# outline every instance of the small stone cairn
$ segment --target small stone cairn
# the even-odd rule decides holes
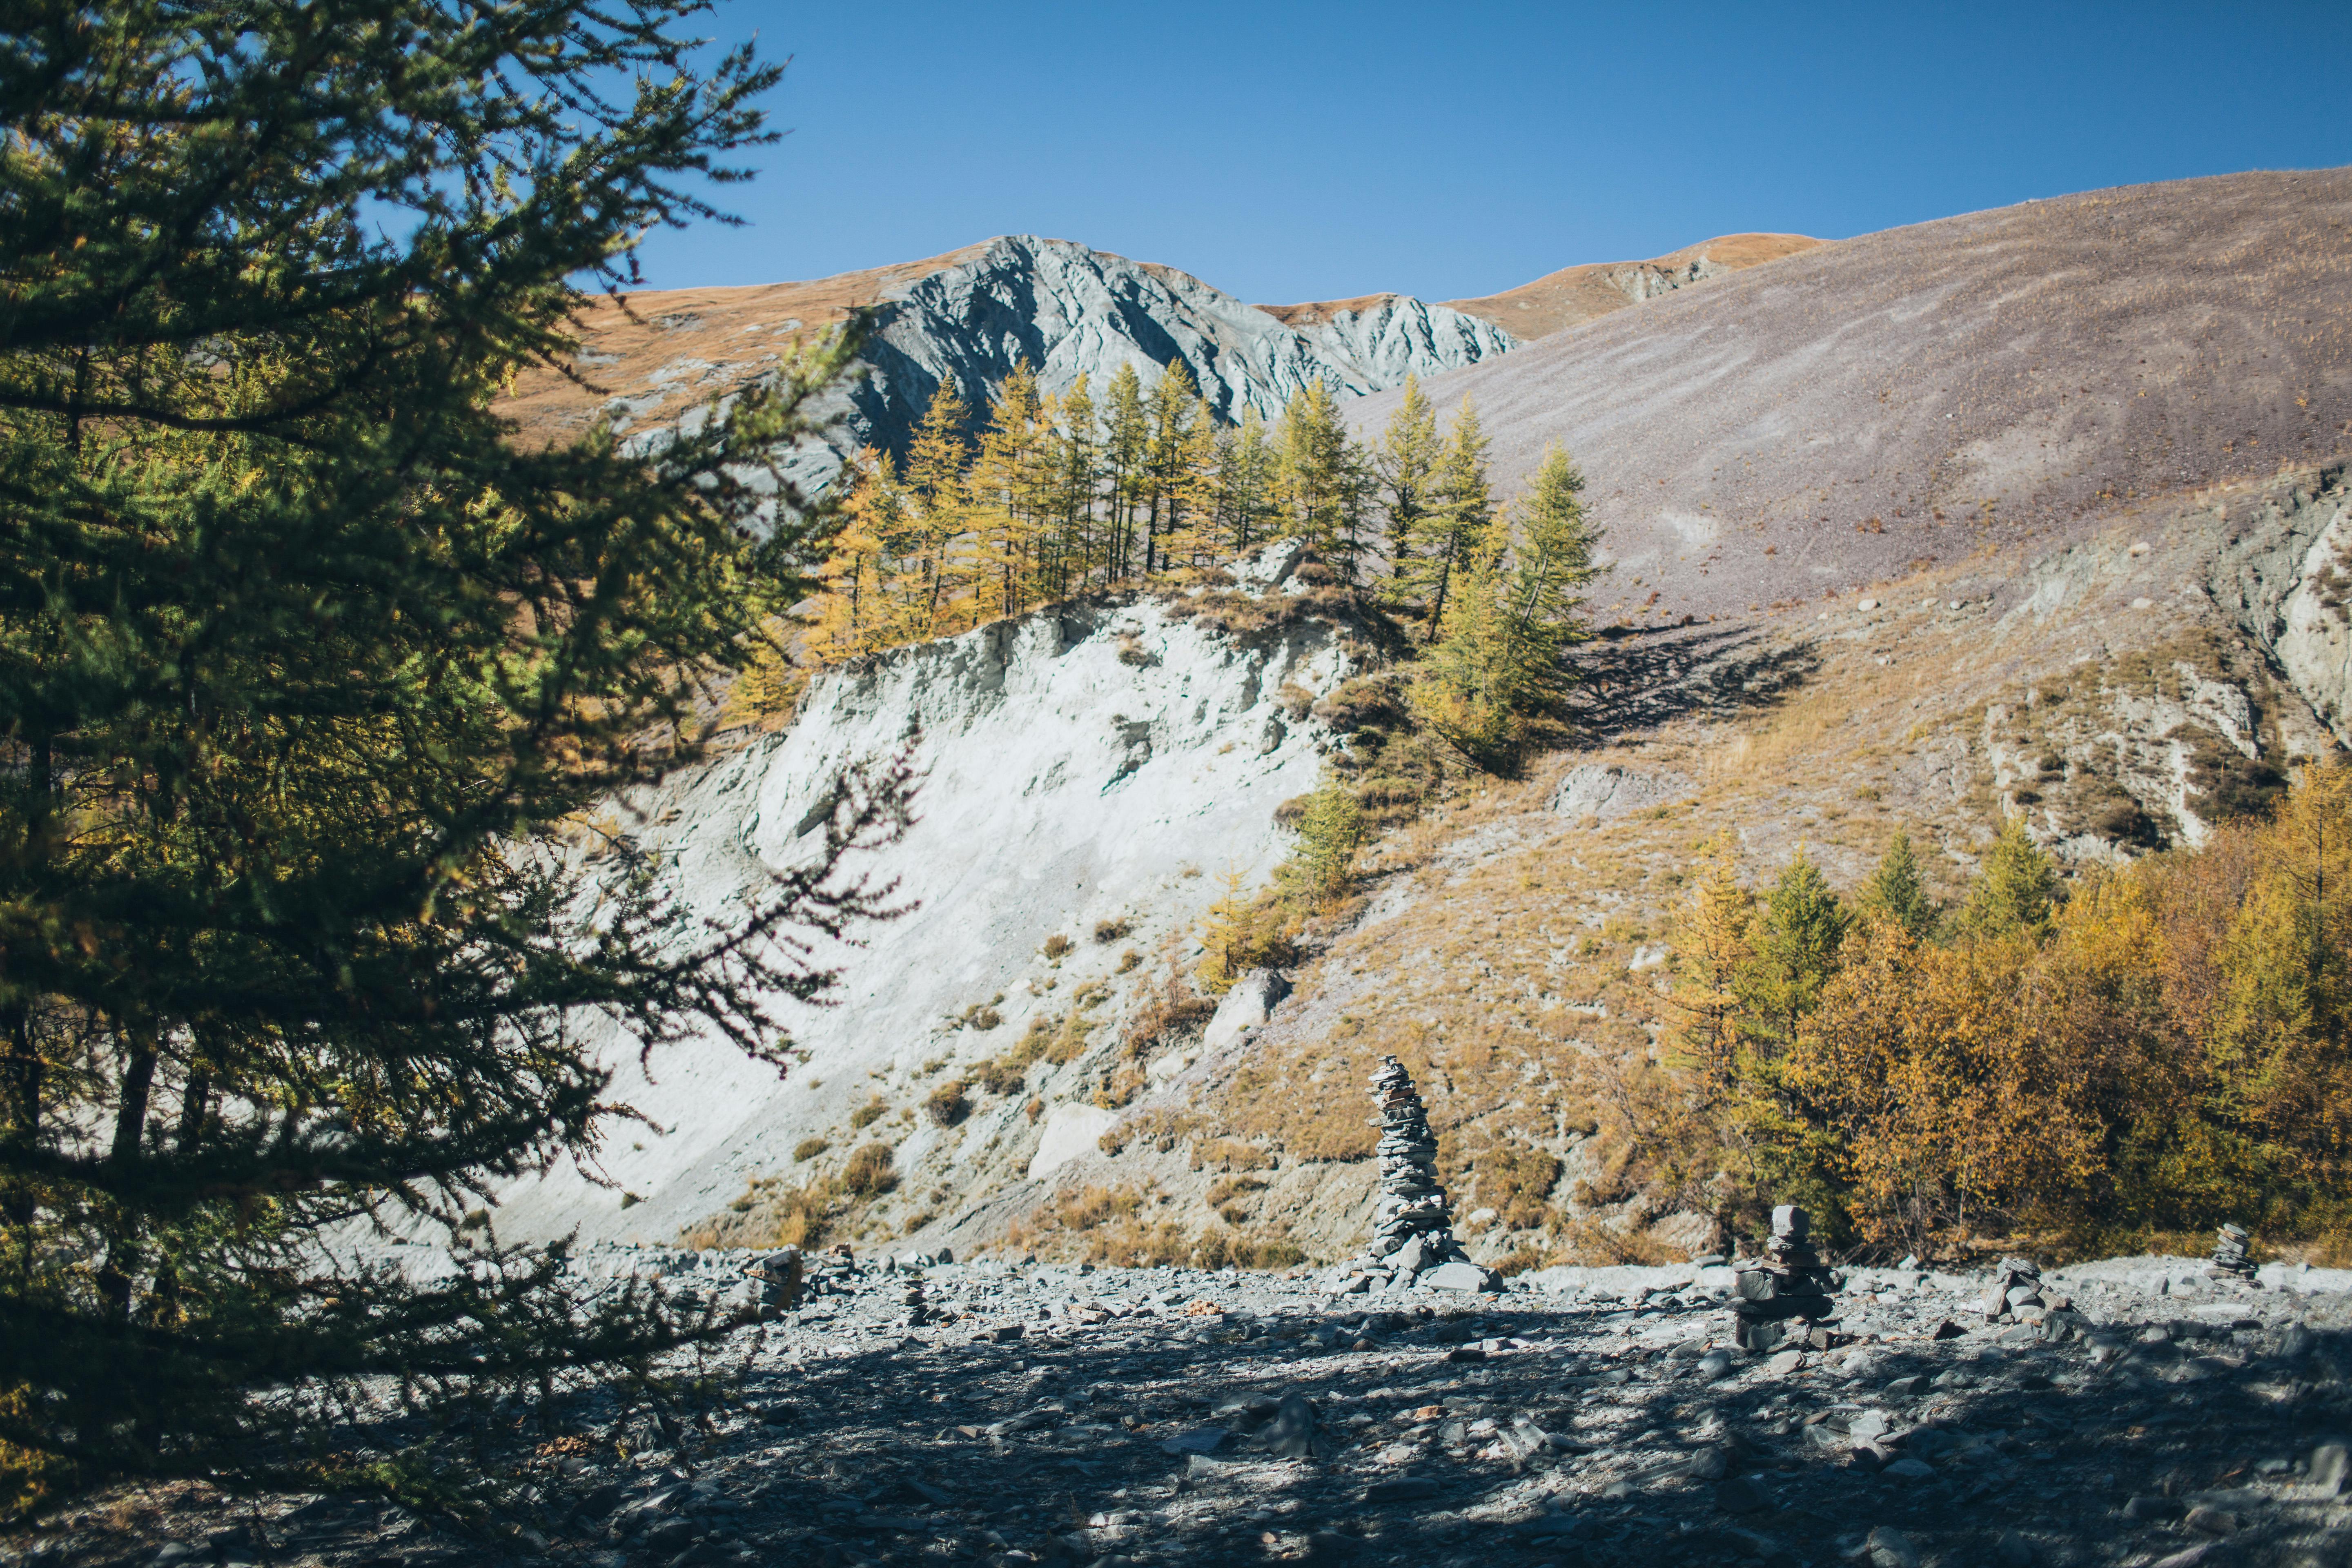
[[[2209,1272],[2217,1277],[2225,1274],[2246,1279],[2255,1279],[2257,1270],[2250,1256],[2251,1235],[2246,1229],[2233,1223],[2226,1223],[2220,1227]]]
[[[1831,1341],[1824,1321],[1832,1316],[1832,1276],[1810,1241],[1810,1216],[1805,1209],[1792,1205],[1777,1206],[1772,1213],[1772,1232],[1763,1261],[1746,1263],[1734,1277],[1734,1342],[1751,1352],[1802,1345],[1826,1350]]]
[[[1470,1262],[1451,1230],[1447,1200],[1434,1171],[1435,1140],[1428,1125],[1425,1108],[1409,1075],[1395,1057],[1383,1058],[1370,1082],[1380,1105],[1378,1156],[1381,1194],[1374,1215],[1374,1236],[1358,1278],[1366,1282],[1353,1289],[1400,1288],[1416,1282],[1445,1288],[1494,1290],[1502,1283],[1492,1272]]]
[[[1991,1273],[1980,1303],[1987,1324],[2004,1322],[2038,1325],[2048,1313],[2049,1304],[2043,1298],[2039,1267],[2028,1259],[2004,1257]]]

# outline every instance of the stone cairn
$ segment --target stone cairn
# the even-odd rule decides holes
[[[2040,1270],[2030,1259],[2005,1257],[1992,1271],[1980,1303],[1987,1324],[2000,1322],[2040,1324],[2051,1307],[2043,1298]]]
[[[2227,1274],[2248,1279],[2255,1278],[2257,1270],[2250,1257],[2251,1235],[2246,1229],[2233,1223],[2226,1223],[2221,1226],[2212,1254],[2210,1273],[2215,1275]]]
[[[1808,1211],[1796,1205],[1780,1205],[1772,1211],[1772,1234],[1763,1261],[1743,1264],[1736,1274],[1733,1304],[1735,1342],[1745,1350],[1762,1352],[1801,1345],[1826,1350],[1831,1342],[1824,1322],[1832,1314],[1832,1277],[1811,1240]]]
[[[1465,1257],[1451,1231],[1446,1198],[1434,1171],[1435,1140],[1428,1126],[1425,1108],[1406,1070],[1395,1057],[1384,1058],[1371,1079],[1371,1087],[1380,1104],[1378,1154],[1381,1194],[1374,1216],[1374,1236],[1369,1250],[1375,1266],[1408,1279],[1430,1268]]]

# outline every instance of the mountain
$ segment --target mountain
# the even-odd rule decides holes
[[[1549,335],[1498,362],[1433,378],[1427,391],[1443,405],[1475,397],[1507,489],[1557,440],[1583,465],[1615,564],[1595,595],[1612,618],[1652,622],[1738,616],[1850,591],[2012,546],[2077,539],[2111,518],[2332,458],[2352,434],[2352,170],[2226,176],[2101,191],[1921,224],[1816,247]],[[1374,395],[1351,411],[1361,428],[1377,428],[1395,399]]]
[[[1739,234],[1718,237],[1649,260],[1584,264],[1563,268],[1525,285],[1490,296],[1445,301],[1447,306],[1494,323],[1521,340],[1534,340],[1664,295],[1824,245],[1820,239],[1794,234]]]
[[[1241,564],[1234,587],[1090,598],[821,672],[789,724],[625,805],[682,899],[718,920],[795,856],[845,764],[907,746],[925,780],[914,831],[872,863],[917,910],[815,961],[842,965],[846,1005],[794,1018],[805,1061],[781,1083],[715,1039],[664,1054],[644,1078],[633,1041],[611,1041],[617,1093],[652,1123],[603,1157],[615,1192],[567,1167],[504,1194],[503,1235],[772,1240],[798,1194],[845,1179],[854,1152],[883,1145],[892,1182],[836,1204],[826,1242],[1099,1259],[1343,1258],[1362,1243],[1377,1174],[1363,1084],[1382,1056],[1403,1058],[1422,1086],[1463,1231],[1476,1257],[1683,1257],[1713,1231],[1643,1173],[1623,1064],[1668,1051],[1678,1017],[1663,991],[1698,847],[1731,849],[1752,882],[1804,853],[1841,889],[1856,888],[1898,831],[1912,837],[1934,898],[1956,901],[2005,819],[2078,868],[2186,843],[2274,797],[2285,772],[2352,739],[2352,632],[2340,589],[2352,551],[2352,392],[2345,347],[2352,173],[2330,170],[2139,186],[1956,218],[1789,254],[1433,378],[1440,405],[1470,390],[1485,413],[1507,490],[1552,438],[1570,444],[1616,558],[1599,601],[1622,625],[1580,651],[1576,744],[1429,796],[1360,855],[1360,897],[1308,932],[1279,984],[1237,988],[1208,1020],[1168,1005],[1226,873],[1255,888],[1289,847],[1280,812],[1352,748],[1348,687],[1376,649],[1286,543]],[[1354,405],[1368,430],[1394,401],[1384,393]]]
[[[581,326],[577,367],[593,386],[543,372],[520,384],[506,407],[528,438],[556,439],[606,416],[623,435],[658,429],[697,405],[772,369],[795,338],[833,326],[855,305],[877,307],[877,332],[865,355],[869,373],[836,405],[843,430],[826,453],[810,455],[801,477],[814,477],[860,444],[901,449],[940,384],[951,381],[975,408],[1024,359],[1049,391],[1065,391],[1086,374],[1098,389],[1124,363],[1150,376],[1181,360],[1220,419],[1237,420],[1246,406],[1270,417],[1318,376],[1340,393],[1360,395],[1505,354],[1517,340],[1486,319],[1396,294],[1349,303],[1294,324],[1173,268],[1129,259],[1058,239],[1005,236],[922,261],[818,280],[744,288],[649,291],[593,306]]]

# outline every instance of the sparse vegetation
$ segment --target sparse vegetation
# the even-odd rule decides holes
[[[956,1126],[970,1114],[971,1105],[966,1084],[960,1079],[939,1086],[924,1101],[924,1110],[933,1123],[944,1128]]]
[[[812,1137],[803,1140],[796,1145],[793,1152],[793,1161],[797,1163],[803,1163],[827,1151],[831,1146],[828,1141],[822,1137]]]
[[[890,1191],[897,1184],[893,1170],[894,1153],[889,1144],[871,1142],[856,1149],[845,1163],[838,1178],[843,1191],[856,1197],[872,1197]]]
[[[862,1131],[888,1114],[889,1107],[879,1095],[875,1095],[851,1113],[849,1120],[852,1130]]]

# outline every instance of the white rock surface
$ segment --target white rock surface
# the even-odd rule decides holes
[[[1276,1006],[1290,993],[1290,984],[1274,970],[1261,968],[1249,971],[1225,994],[1202,1036],[1201,1049],[1203,1053],[1221,1050],[1237,1043],[1268,1021]]]
[[[1189,944],[1227,866],[1261,879],[1288,849],[1273,807],[1313,787],[1329,736],[1313,722],[1292,723],[1265,750],[1276,690],[1288,682],[1326,693],[1350,668],[1325,625],[1301,621],[1246,644],[1168,616],[1156,601],[1048,610],[828,672],[814,683],[792,727],[636,800],[645,842],[668,863],[673,886],[697,910],[722,921],[771,871],[811,852],[834,782],[849,763],[908,748],[923,775],[913,829],[867,868],[916,906],[905,917],[866,931],[864,947],[818,947],[814,963],[842,967],[840,1007],[797,1010],[791,1026],[808,1060],[783,1080],[717,1040],[667,1050],[641,1072],[635,1041],[607,1037],[604,1048],[620,1076],[614,1092],[655,1125],[622,1129],[604,1148],[600,1169],[621,1191],[592,1184],[570,1161],[501,1194],[501,1235],[671,1241],[682,1227],[720,1212],[753,1174],[807,1179],[846,1154],[848,1112],[878,1095],[894,1111],[854,1137],[894,1142],[898,1171],[943,1184],[967,1201],[980,1166],[1015,1180],[1037,1145],[1025,1100],[1091,1098],[1079,1067],[1036,1064],[1022,1091],[982,1102],[959,1129],[939,1129],[912,1110],[945,1075],[1006,1049],[1032,1018],[1066,1016],[1074,994],[1092,984],[1107,989],[1097,1027],[1111,1027],[1157,966],[1118,967],[1122,952]],[[953,1020],[994,996],[1002,1025],[985,1033]],[[790,1157],[801,1139],[831,1133],[835,1150],[804,1166]],[[1090,933],[1100,921],[1127,921],[1126,938],[1097,944]],[[1057,964],[1040,950],[1057,932],[1076,944]],[[1122,641],[1150,652],[1148,668],[1120,661]]]
[[[1032,1181],[1045,1178],[1069,1163],[1097,1150],[1098,1140],[1118,1119],[1117,1111],[1088,1104],[1076,1103],[1055,1106],[1046,1115],[1038,1145],[1026,1172]]]

